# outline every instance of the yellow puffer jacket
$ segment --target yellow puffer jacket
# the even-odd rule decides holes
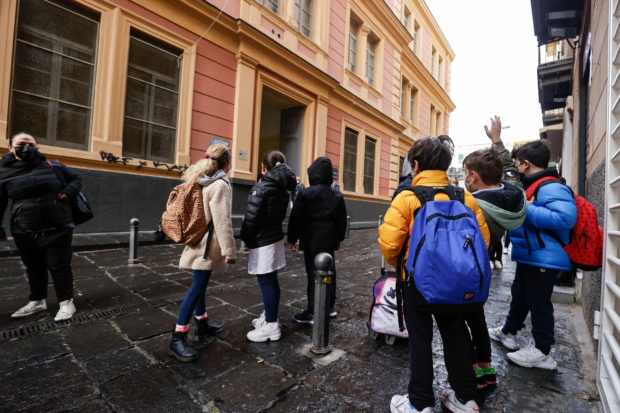
[[[393,200],[385,216],[384,221],[379,230],[379,237],[378,241],[384,257],[389,264],[396,266],[398,255],[400,254],[402,247],[412,228],[414,211],[421,207],[421,203],[412,191],[403,191]],[[432,170],[426,170],[416,175],[413,180],[412,186],[447,186],[449,183],[446,171]],[[472,194],[466,191],[465,194],[465,205],[469,207],[474,213],[478,221],[484,240],[488,247],[490,239],[490,234],[482,212]],[[437,194],[434,200],[449,200],[448,196],[444,194]]]

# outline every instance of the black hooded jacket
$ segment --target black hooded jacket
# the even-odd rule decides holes
[[[80,177],[68,168],[55,162],[53,167],[58,169],[64,178],[66,183],[64,187],[55,171],[43,155],[37,152],[35,158],[28,162],[21,161],[10,152],[0,159],[0,221],[8,205],[8,201],[12,200],[11,215],[11,232],[36,232],[69,227],[73,225],[70,202],[60,200],[57,196],[62,193],[74,198],[82,188]]]
[[[296,176],[287,164],[281,164],[268,171],[252,189],[248,199],[248,205],[241,228],[240,236],[248,248],[256,248],[272,244],[283,239],[282,223],[286,215],[289,199],[289,191],[295,190],[296,182]]]
[[[314,253],[335,251],[338,247],[339,242],[343,241],[346,233],[347,221],[347,214],[345,202],[342,193],[332,190],[331,185],[333,180],[331,161],[325,157],[318,157],[308,169],[310,187],[304,189],[296,199],[289,220],[287,241],[292,244],[300,240],[300,249],[310,251]]]

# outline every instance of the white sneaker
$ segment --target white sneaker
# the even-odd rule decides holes
[[[13,318],[19,318],[28,316],[47,309],[46,302],[44,298],[43,300],[33,301],[29,301],[27,304],[16,311],[10,316]]]
[[[490,268],[493,269],[495,268],[494,263],[493,261],[490,261]]]
[[[279,340],[281,336],[281,331],[280,326],[278,322],[270,323],[266,322],[258,328],[247,333],[247,337],[249,341],[256,342],[264,342],[268,340],[275,341]]]
[[[416,410],[410,403],[407,395],[394,395],[391,400],[390,405],[390,413],[433,413],[432,407],[427,407],[420,411]]]
[[[265,322],[266,320],[265,312],[263,311],[259,317],[252,320],[251,325],[256,329],[260,328]]]
[[[538,368],[550,370],[554,370],[557,369],[557,363],[550,354],[546,355],[534,346],[531,345],[518,351],[507,354],[507,357],[516,364],[528,368]]]
[[[494,261],[494,268],[497,269],[503,269],[503,267],[502,263],[498,260]]]
[[[472,413],[479,412],[480,410],[477,404],[474,400],[470,400],[465,403],[460,402],[457,398],[454,391],[450,389],[444,389],[442,393],[442,403],[446,408],[452,412],[463,413]]]
[[[72,318],[76,311],[75,305],[73,303],[73,299],[68,299],[70,300],[61,301],[59,304],[60,307],[58,312],[55,317],[54,321],[60,321],[67,320]]]
[[[489,335],[491,339],[500,342],[505,347],[510,350],[519,350],[520,346],[516,339],[516,336],[511,334],[505,334],[502,330],[503,327],[497,327],[488,329]]]

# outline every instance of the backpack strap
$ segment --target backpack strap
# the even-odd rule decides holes
[[[61,169],[60,171],[61,164],[57,161],[48,161],[50,160],[46,161],[57,177],[60,181],[63,187],[63,188],[67,185],[66,180],[63,175]]]
[[[409,241],[409,236],[407,236],[404,242],[398,257],[397,259],[396,274],[396,293],[397,315],[398,324],[400,333],[405,330],[404,324],[403,301],[402,296],[405,284],[405,280],[403,279],[404,267],[404,259]]]
[[[214,227],[212,219],[208,224],[207,229],[208,233],[205,250],[203,257],[206,261],[209,257],[209,252],[212,241],[213,231],[214,233]]]
[[[540,179],[536,181],[528,188],[526,192],[526,196],[528,200],[532,199],[536,199],[538,193],[541,188],[549,184],[555,183],[559,183],[567,187],[570,191],[574,198],[574,191],[561,179],[555,178],[557,177],[548,176]],[[540,232],[544,231],[563,247],[567,245],[553,230],[535,228],[535,232],[537,237],[539,238],[539,242],[541,242]]]
[[[526,193],[527,200],[535,199],[540,188],[546,185],[553,183],[564,183],[560,179],[550,176],[541,178],[533,183],[527,188]]]

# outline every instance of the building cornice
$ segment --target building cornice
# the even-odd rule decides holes
[[[351,2],[355,7],[355,12],[365,11],[370,13],[380,20],[378,22],[373,19],[373,23],[377,24],[385,32],[389,33],[396,44],[409,44],[413,39],[412,34],[405,28],[400,20],[394,14],[388,5],[384,1],[370,0],[351,0]]]
[[[433,34],[442,44],[445,48],[451,61],[453,61],[455,57],[455,53],[451,46],[432,13],[428,7],[425,1],[421,0],[414,0],[417,7],[424,11],[422,16],[426,22],[426,26]]]
[[[407,128],[346,89],[335,79],[326,73],[242,19],[237,19],[223,12],[211,4],[201,0],[178,0],[174,2],[153,2],[146,0],[132,0],[173,21],[182,21],[172,19],[175,15],[181,13],[185,16],[190,13],[202,22],[201,26],[192,25],[185,28],[195,33],[205,29],[204,17],[216,19],[211,30],[227,31],[230,36],[236,36],[236,42],[221,46],[236,54],[238,61],[249,66],[255,66],[260,65],[260,54],[265,53],[281,58],[291,70],[300,72],[315,82],[313,90],[323,89],[322,94],[317,94],[318,98],[329,99],[332,94],[352,103],[374,120],[390,130],[401,133]],[[411,41],[412,37],[402,25],[394,25],[392,21],[387,27],[391,28],[391,33],[399,36],[406,41]],[[372,1],[375,14],[379,13],[388,22],[388,17],[395,18],[387,6],[381,2]],[[229,48],[234,43],[235,48]],[[209,40],[210,36],[204,38]]]

